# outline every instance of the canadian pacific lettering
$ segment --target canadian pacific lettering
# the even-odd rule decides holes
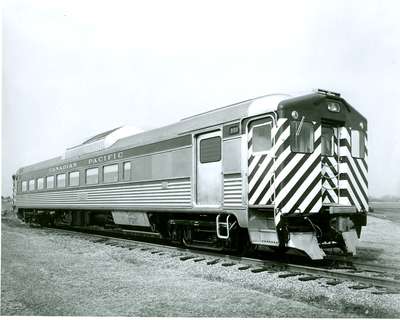
[[[62,171],[67,169],[71,169],[77,167],[77,163],[75,162],[71,163],[69,163],[67,164],[61,165],[54,167],[49,168],[49,172],[53,172]]]
[[[115,160],[119,159],[123,157],[123,152],[119,152],[117,153],[113,153],[93,158],[88,159],[88,165],[94,164],[101,163],[113,160]]]
[[[123,157],[123,152],[115,152],[117,153],[112,153],[104,155],[99,156],[94,158],[89,158],[87,161],[87,165],[91,165],[110,161],[120,159]],[[71,162],[73,163],[69,163],[49,168],[49,172],[52,173],[62,171],[69,169],[72,169],[78,167],[78,163],[76,162]]]

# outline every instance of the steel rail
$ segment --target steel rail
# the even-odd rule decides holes
[[[357,259],[357,257],[353,257],[331,256],[327,256],[326,259],[327,262],[330,261],[334,264],[340,265],[342,263],[344,267],[352,268],[354,270],[362,269],[367,272],[385,273],[389,273],[394,275],[400,278],[400,268],[389,266],[385,266],[367,263],[362,262]],[[337,267],[342,269],[342,266]]]
[[[120,244],[124,247],[128,248],[143,247],[140,249],[145,249],[152,250],[150,248],[174,251],[180,253],[177,257],[181,257],[182,260],[195,260],[201,258],[207,258],[214,259],[215,263],[221,262],[227,264],[227,261],[234,262],[234,264],[243,264],[250,269],[259,268],[251,271],[256,272],[261,272],[265,271],[276,272],[283,271],[315,276],[337,280],[342,280],[355,282],[371,287],[383,287],[396,290],[400,290],[400,281],[395,279],[391,279],[354,273],[355,272],[372,272],[369,270],[362,270],[352,269],[348,272],[338,270],[319,267],[302,265],[270,260],[265,260],[245,257],[235,256],[218,252],[209,252],[196,249],[186,248],[156,243],[140,241],[107,235],[94,233],[92,229],[90,232],[82,232],[82,229],[78,230],[62,228],[45,228],[51,230],[59,230],[66,233],[78,235],[80,234],[89,235],[94,238],[103,239],[106,241],[115,241],[116,245]],[[388,269],[376,267],[374,272],[386,273]],[[129,242],[124,244],[123,242]]]

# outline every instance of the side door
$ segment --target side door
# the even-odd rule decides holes
[[[221,130],[211,132],[197,135],[196,152],[196,204],[199,206],[213,206],[217,207],[222,206],[222,150]]]
[[[248,139],[248,202],[250,206],[260,206],[271,205],[274,200],[274,158],[272,153],[273,139],[273,117],[266,117],[264,118],[250,121],[247,129]]]

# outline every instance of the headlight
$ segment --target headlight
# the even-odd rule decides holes
[[[328,106],[327,106],[329,111],[334,112],[340,112],[340,104],[336,102],[328,102]]]

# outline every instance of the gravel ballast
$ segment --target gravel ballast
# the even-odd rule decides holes
[[[249,270],[238,270],[239,265],[224,266],[220,263],[207,266],[207,261],[181,260],[173,250],[162,255],[137,249],[131,250],[91,242],[77,237],[53,233],[45,229],[33,228],[4,218],[2,225],[2,246],[1,315],[113,316],[151,316],[242,317],[400,317],[399,294],[376,295],[377,288],[357,290],[348,288],[355,283],[345,282],[329,286],[329,280],[321,278],[309,281],[299,281],[300,276],[280,278],[281,272],[270,273],[266,272],[254,273]],[[375,228],[363,235],[362,252],[371,247],[372,252],[379,252],[374,261],[385,260],[385,246],[370,241],[368,234],[376,236],[375,229],[386,226],[387,220],[370,218],[369,225]],[[399,236],[400,226],[392,223],[391,227]],[[398,249],[388,248],[389,256]]]

